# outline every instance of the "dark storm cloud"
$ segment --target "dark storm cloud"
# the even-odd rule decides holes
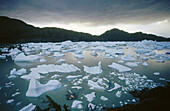
[[[120,23],[128,24],[145,24],[163,20],[170,18],[170,0],[1,0],[0,3],[0,15],[6,15],[11,17],[15,17],[21,19],[31,22],[37,22],[42,23],[47,22],[68,23],[89,23],[89,25],[112,25]]]

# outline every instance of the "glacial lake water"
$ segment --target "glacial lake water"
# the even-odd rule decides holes
[[[91,103],[95,106],[95,110],[102,110],[102,107],[115,107],[124,105],[128,103],[134,104],[138,103],[138,99],[133,97],[129,92],[135,89],[139,90],[145,88],[152,88],[166,84],[166,82],[170,80],[170,55],[166,52],[170,52],[170,42],[143,41],[141,42],[81,42],[75,42],[51,43],[40,43],[22,44],[21,47],[26,47],[31,50],[22,49],[24,50],[20,50],[26,54],[24,55],[38,55],[40,59],[38,59],[33,62],[16,62],[13,57],[13,60],[8,53],[10,49],[4,53],[2,50],[4,47],[1,48],[2,56],[3,54],[8,55],[5,59],[0,59],[0,109],[3,111],[16,111],[21,109],[31,103],[38,106],[43,109],[47,107],[47,104],[43,102],[46,97],[44,96],[46,95],[50,96],[54,101],[61,105],[67,104],[68,108],[74,111],[78,111],[82,110],[84,111],[89,110],[88,104]],[[37,80],[42,84],[46,84],[50,80],[57,80],[62,84],[61,88],[50,91],[44,93],[38,97],[27,97],[26,94],[30,81],[21,78],[22,75],[14,78],[9,78],[10,72],[13,68],[19,69],[24,68],[27,72],[23,75],[27,75],[31,72],[30,69],[35,68],[39,65],[50,64],[61,65],[65,63],[72,64],[80,69],[80,71],[72,72],[68,73],[56,72],[52,72],[45,74],[39,74],[45,77]],[[82,102],[81,104],[82,108],[73,108],[72,105],[74,100],[66,100],[66,95],[68,90],[70,90],[78,96],[77,100]],[[98,74],[91,74],[84,71],[84,65],[90,67],[98,66],[98,64],[101,60],[101,65],[102,73]],[[127,67],[132,69],[131,71],[125,72],[120,72],[117,70],[109,67],[113,62]],[[99,84],[105,90],[97,89],[98,88],[91,89],[91,87],[88,83],[89,79]],[[126,61],[120,62],[122,56],[126,56],[131,54],[135,61]],[[85,96],[85,95],[93,93],[91,92],[95,92],[95,96],[90,103]],[[59,52],[65,55],[62,57],[54,57],[53,55],[55,52]],[[115,87],[114,83],[118,83],[121,87],[112,91],[107,91]],[[127,66],[126,63],[129,62],[135,62],[139,66]],[[85,55],[81,58],[77,58],[74,56],[76,51],[81,51],[76,55]],[[124,51],[117,54],[113,54],[112,49],[119,50]],[[68,76],[74,76],[77,75],[83,75],[76,78],[67,79]],[[135,51],[139,49],[144,49],[142,53],[139,54]],[[51,50],[55,46],[63,46],[56,50]],[[73,88],[73,86],[78,86],[83,89],[79,89]],[[104,96],[108,100],[102,100],[101,97]],[[17,92],[19,92],[19,94],[15,96],[11,96]],[[142,65],[145,61],[149,66]],[[41,62],[40,61],[42,58],[47,61]],[[154,75],[155,71],[159,73],[159,75]],[[12,102],[7,103],[7,101],[12,99]],[[106,54],[110,54],[110,57],[106,57]],[[118,98],[117,93],[121,92]],[[145,48],[146,49],[151,50],[145,52]],[[97,55],[92,55],[93,51]],[[100,80],[105,84],[100,84]],[[57,61],[62,59],[61,63]],[[42,51],[44,54],[39,55]],[[21,45],[13,45],[16,47]],[[161,62],[157,62],[157,60],[161,60]],[[120,78],[124,76],[124,80]],[[87,78],[83,79],[86,75]],[[46,52],[51,52],[49,53],[44,53]]]

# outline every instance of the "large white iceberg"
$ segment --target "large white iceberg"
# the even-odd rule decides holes
[[[121,86],[119,84],[115,83],[114,84],[114,88],[108,90],[108,92],[110,92],[117,89],[121,88]]]
[[[131,67],[135,67],[139,65],[135,62],[127,62],[124,64]]]
[[[118,64],[113,62],[110,66],[109,64],[108,67],[118,70],[120,72],[124,72],[131,71],[131,68],[129,68],[125,66]]]
[[[19,53],[21,54],[17,55],[15,59],[14,60],[14,61],[19,62],[34,62],[34,61],[39,59],[39,56],[35,55],[24,56],[26,55],[23,53]]]
[[[21,76],[21,78],[28,80],[33,79],[39,79],[43,77],[44,76],[40,76],[40,74],[38,72],[34,71],[33,70],[30,74]]]
[[[52,80],[48,81],[49,82],[45,84],[41,84],[38,80],[34,79],[31,79],[29,85],[27,92],[26,91],[26,96],[31,97],[37,97],[46,92],[52,90],[59,89],[61,87],[61,83],[60,82],[56,80]]]
[[[84,71],[87,73],[94,74],[99,74],[103,72],[103,70],[101,68],[101,60],[98,64],[98,66],[89,67],[87,66],[82,66],[84,67]]]

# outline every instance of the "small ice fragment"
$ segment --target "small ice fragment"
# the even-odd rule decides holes
[[[101,96],[100,99],[104,101],[107,101],[109,99],[103,96]]]
[[[147,62],[145,62],[141,64],[144,66],[148,66]]]
[[[12,94],[12,98],[13,97],[20,94],[20,92],[15,92],[17,93]]]
[[[46,62],[46,60],[44,59],[40,59],[40,62]]]
[[[154,75],[160,75],[160,73],[158,72],[154,72]]]
[[[115,83],[113,84],[116,86],[113,86],[115,87],[107,91],[109,91],[110,92],[117,89],[121,87],[119,84]]]
[[[81,61],[77,61],[78,65],[79,64],[83,63]]]
[[[78,75],[74,76],[70,75],[65,78],[70,79],[74,79],[82,76],[83,75]]]
[[[124,64],[128,66],[135,67],[139,65],[135,62],[127,62]]]
[[[74,100],[71,107],[73,108],[82,109],[84,107],[80,104],[82,104],[82,101],[76,100]]]
[[[54,55],[52,56],[59,58],[59,57],[63,57],[65,55],[58,52],[54,52]]]
[[[9,99],[11,100],[7,100],[7,104],[12,104],[10,103],[14,102],[14,99]]]
[[[84,95],[87,99],[87,101],[92,102],[95,97],[95,92],[92,92],[92,93]]]
[[[89,103],[88,106],[89,109],[91,110],[95,109],[96,105],[95,105],[91,103]]]
[[[73,86],[70,88],[77,89],[82,89],[82,87],[78,86]]]
[[[118,61],[118,63],[125,63],[123,62],[125,61],[122,60]]]
[[[121,91],[117,91],[116,95],[117,97],[121,97]]]
[[[30,104],[26,106],[19,110],[20,111],[31,111],[35,109],[36,107],[36,105],[33,105],[31,102]]]
[[[118,70],[120,72],[124,72],[131,71],[131,69],[127,67],[113,62],[110,66],[109,64],[108,67]]]
[[[136,102],[136,100],[134,99],[132,99],[132,102]]]

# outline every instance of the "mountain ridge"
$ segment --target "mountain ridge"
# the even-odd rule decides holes
[[[48,27],[40,28],[26,23],[20,20],[7,17],[3,16],[0,16],[0,43],[16,43],[35,42],[60,42],[68,40],[75,41],[119,41],[138,41],[146,39],[147,40],[167,41],[170,41],[170,38],[166,38],[159,36],[155,36],[157,35],[143,33],[141,32],[129,33],[122,30],[117,29],[113,29],[109,30],[102,34],[98,36],[89,34],[88,33],[78,32],[70,30],[62,29],[63,28]]]

